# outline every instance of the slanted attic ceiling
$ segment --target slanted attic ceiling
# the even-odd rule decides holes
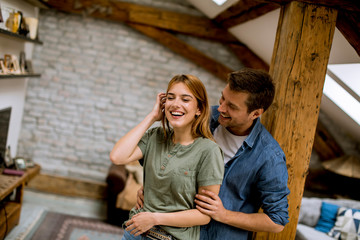
[[[180,33],[219,42],[229,47],[232,51],[246,67],[257,68],[268,70],[273,50],[280,9],[281,5],[291,2],[288,0],[229,0],[223,5],[219,7],[210,0],[188,0],[186,4],[191,4],[206,16],[196,14],[196,11],[186,12],[177,12],[166,10],[161,4],[157,4],[158,7],[136,4],[131,1],[97,0],[45,0],[41,1],[35,0],[27,0],[32,2],[36,1],[51,8],[70,13],[81,14],[97,18],[124,23],[150,37],[177,53],[199,65],[221,79],[226,80],[227,74],[233,70],[179,39],[174,33]],[[329,63],[360,63],[360,3],[356,0],[323,0],[319,1],[311,0],[300,0],[306,3],[324,5],[338,10],[337,25],[330,55]],[[356,125],[357,131],[360,137],[360,127]]]
[[[216,5],[212,0],[187,0],[207,17],[196,16],[193,12],[189,13],[180,13],[166,10],[160,7],[152,7],[131,3],[127,1],[100,0],[96,1],[82,0],[44,0],[39,2],[52,8],[67,12],[89,15],[95,17],[132,24],[132,27],[136,27],[140,24],[144,32],[146,27],[148,32],[154,30],[160,31],[164,34],[177,32],[222,42],[232,47],[240,59],[246,66],[266,69],[270,62],[274,43],[280,6],[291,1],[288,0],[229,0],[221,6]],[[313,0],[301,0],[307,3],[315,3],[338,9],[337,30],[334,37],[329,63],[356,63],[360,62],[359,58],[360,50],[360,3],[355,0],[334,1],[328,0],[317,1]],[[213,71],[214,74],[220,77],[225,74]],[[227,71],[228,69],[215,65],[222,70]]]
[[[221,6],[216,5],[212,0],[204,0],[200,1],[194,0],[187,0],[190,2],[208,17],[228,30],[238,39],[247,46],[262,59],[269,64],[271,59],[274,44],[280,5],[278,3],[285,3],[290,1],[262,1],[240,0],[229,0]],[[330,64],[349,63],[360,63],[359,53],[360,54],[359,44],[360,26],[359,2],[353,1],[315,1],[326,5],[340,9],[338,18],[337,29],[335,33],[329,62]],[[314,1],[302,1],[305,2],[316,2]]]

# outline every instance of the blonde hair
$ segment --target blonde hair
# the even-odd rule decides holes
[[[184,83],[189,89],[196,99],[198,107],[201,113],[199,116],[195,117],[195,121],[193,123],[191,131],[193,137],[196,138],[201,136],[202,137],[210,139],[214,141],[212,134],[211,134],[209,122],[210,120],[210,108],[207,94],[206,89],[200,79],[192,75],[175,75],[170,81],[166,93],[167,93],[174,84],[179,83]],[[167,133],[166,129],[170,129],[169,123],[164,113],[162,120],[162,124],[164,129],[165,139],[167,138]]]

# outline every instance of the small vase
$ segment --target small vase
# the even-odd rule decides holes
[[[30,38],[32,39],[36,39],[38,26],[38,19],[30,17],[24,17],[25,22],[29,31]]]

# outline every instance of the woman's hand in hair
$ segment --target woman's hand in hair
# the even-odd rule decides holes
[[[156,102],[153,108],[151,113],[152,113],[155,120],[156,121],[160,121],[162,119],[164,112],[163,114],[164,109],[164,105],[166,100],[166,93],[161,93],[157,94]]]

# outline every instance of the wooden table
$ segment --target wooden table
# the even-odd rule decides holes
[[[26,169],[25,173],[22,176],[6,175],[2,173],[3,169],[1,169],[0,180],[0,238],[3,239],[4,235],[9,233],[13,227],[19,223],[23,193],[25,184],[29,181],[40,172],[40,165],[35,165],[34,167]]]

